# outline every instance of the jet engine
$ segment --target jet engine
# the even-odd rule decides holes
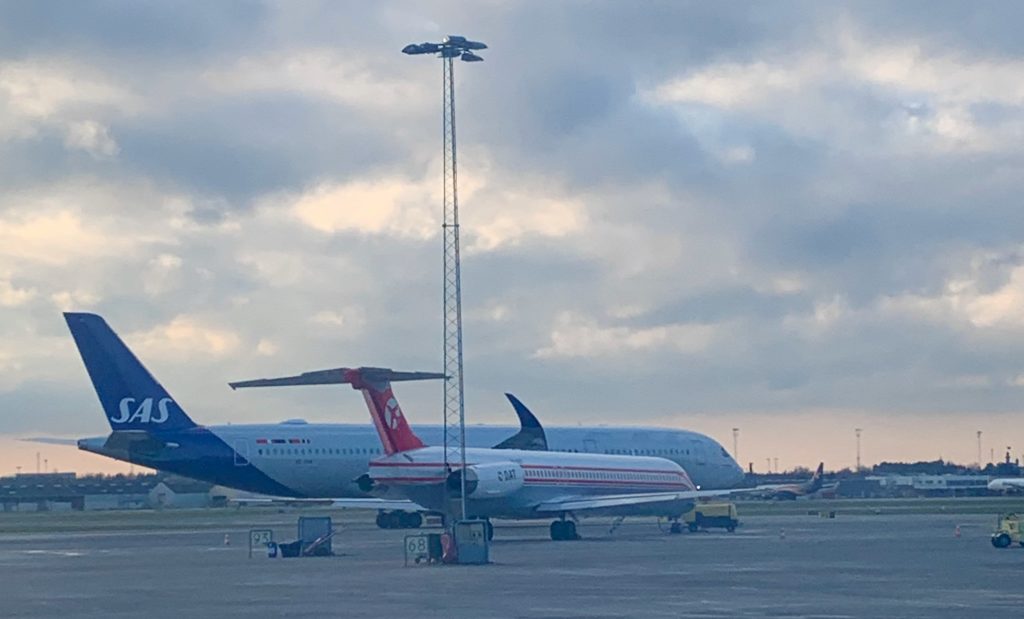
[[[506,462],[487,463],[466,466],[466,494],[467,498],[481,499],[503,497],[518,491],[524,484],[524,471],[519,464],[510,461]],[[457,494],[461,488],[461,471],[455,471],[449,475],[447,482],[448,488]]]

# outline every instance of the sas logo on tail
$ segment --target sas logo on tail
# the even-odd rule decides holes
[[[174,402],[171,398],[163,398],[159,399],[154,413],[153,398],[146,398],[140,401],[131,397],[127,397],[120,400],[119,407],[119,416],[109,418],[112,423],[120,424],[129,423],[165,423],[169,417],[168,406]]]

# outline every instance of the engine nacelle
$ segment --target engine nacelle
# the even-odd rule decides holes
[[[518,463],[510,462],[487,463],[468,466],[466,470],[466,498],[482,499],[506,496],[517,491],[524,486],[524,473],[522,468]],[[449,477],[447,482],[449,489],[458,492],[461,486],[461,471],[455,471]]]

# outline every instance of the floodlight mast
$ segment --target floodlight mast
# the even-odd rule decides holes
[[[464,399],[459,222],[457,187],[457,163],[454,74],[454,58],[467,62],[478,62],[484,60],[472,51],[488,48],[485,44],[456,35],[448,35],[439,43],[408,44],[402,51],[410,55],[432,54],[442,59],[443,129],[443,251],[443,332],[444,374],[448,377],[444,382],[444,470],[451,472],[454,464],[459,466],[459,517],[464,520],[467,516],[466,503],[465,412]],[[451,509],[450,499],[444,502]],[[450,489],[445,482],[446,493]]]

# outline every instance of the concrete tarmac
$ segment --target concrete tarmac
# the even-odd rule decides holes
[[[627,522],[611,535],[607,521],[583,521],[581,542],[549,542],[546,524],[498,526],[489,566],[403,566],[403,531],[380,531],[363,519],[345,522],[335,541],[336,557],[270,560],[262,553],[249,560],[246,543],[249,523],[261,520],[241,511],[216,528],[193,531],[154,529],[125,532],[0,533],[0,617],[129,617],[579,617],[998,617],[1018,615],[1024,603],[1020,577],[1024,548],[995,550],[988,541],[995,516],[973,515],[841,515],[833,520],[804,515],[747,517],[737,533],[715,532],[669,536],[650,521]],[[295,514],[277,515],[276,539],[293,539]],[[233,545],[223,545],[224,533],[230,533]]]

